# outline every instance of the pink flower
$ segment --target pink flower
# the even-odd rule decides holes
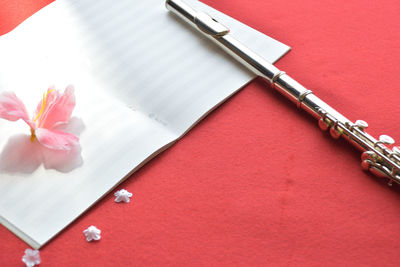
[[[68,122],[75,106],[74,87],[68,86],[63,93],[61,93],[52,87],[49,88],[38,105],[33,117],[30,118],[22,101],[12,92],[5,92],[0,95],[0,118],[1,118],[11,121],[16,121],[21,119],[29,125],[31,132],[31,140],[34,141],[36,139],[44,146],[50,149],[68,151],[79,145],[79,138],[72,134],[57,130],[57,127]]]

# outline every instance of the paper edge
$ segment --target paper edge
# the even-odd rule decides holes
[[[29,236],[22,231],[14,225],[7,220],[2,216],[0,214],[0,224],[2,224],[5,228],[9,230],[13,233],[23,241],[35,249],[39,249],[42,245],[34,239]]]

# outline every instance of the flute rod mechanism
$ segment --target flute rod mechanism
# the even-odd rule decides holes
[[[381,135],[378,140],[368,134],[365,130],[369,125],[364,121],[358,120],[354,123],[323,101],[288,75],[251,50],[239,41],[233,37],[228,28],[204,12],[198,12],[181,0],[166,0],[166,7],[185,21],[194,27],[254,73],[269,82],[271,86],[295,103],[299,109],[303,109],[318,120],[319,127],[323,130],[329,130],[332,137],[336,139],[342,136],[358,149],[363,152],[361,157],[362,161],[361,165],[364,170],[369,170],[376,175],[380,177],[384,177],[389,179],[389,186],[394,182],[400,184],[400,147],[393,146],[394,140],[390,137],[386,135]]]

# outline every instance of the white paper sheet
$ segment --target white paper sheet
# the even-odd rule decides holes
[[[145,162],[177,140],[204,115],[235,92],[253,78],[251,74],[209,41],[167,11],[162,0],[83,0],[59,0],[40,11],[10,33],[0,37],[0,91],[14,91],[24,102],[31,113],[48,86],[53,84],[61,90],[69,84],[74,84],[77,103],[74,113],[74,130],[80,135],[81,153],[72,158],[62,158],[42,149],[39,144],[29,141],[29,128],[22,122],[13,123],[0,119],[0,222],[33,247],[38,249]],[[212,15],[229,27],[235,36],[270,61],[274,62],[290,49],[286,46],[242,24],[195,0],[186,0],[189,4]]]

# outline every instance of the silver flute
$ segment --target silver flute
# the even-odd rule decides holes
[[[336,139],[342,136],[362,152],[361,161],[361,165],[364,170],[368,170],[379,177],[387,178],[389,186],[394,182],[400,185],[400,147],[397,146],[391,147],[394,143],[394,139],[386,135],[381,135],[378,140],[368,134],[365,130],[369,125],[364,121],[358,120],[354,123],[327,104],[285,73],[248,48],[232,36],[229,29],[207,14],[203,12],[198,12],[181,0],[166,0],[166,7],[185,21],[194,27],[218,45],[229,54],[257,75],[263,78],[269,82],[271,86],[295,103],[299,109],[303,109],[317,119],[320,129],[325,131],[329,130],[331,136]]]

